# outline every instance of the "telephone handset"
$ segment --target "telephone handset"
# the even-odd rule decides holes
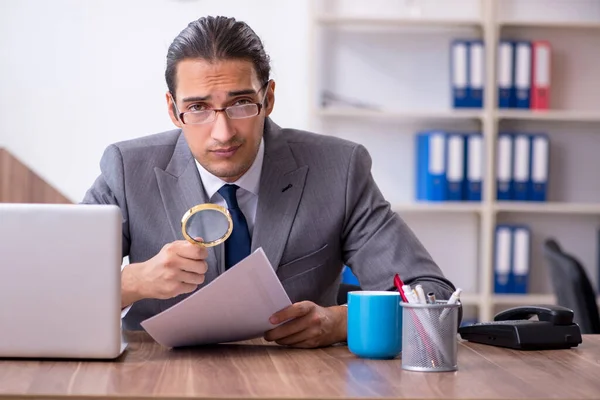
[[[555,325],[568,325],[573,324],[573,311],[561,306],[554,305],[550,306],[524,306],[516,307],[500,312],[495,316],[494,321],[519,320],[529,320],[537,315],[538,321],[543,321],[550,322]]]
[[[474,342],[522,350],[560,349],[574,347],[583,342],[578,324],[573,323],[573,311],[567,308],[555,305],[537,305],[516,307],[498,313],[492,322],[477,323],[459,328],[459,332],[462,338]]]

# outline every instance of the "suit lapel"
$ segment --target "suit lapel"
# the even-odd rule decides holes
[[[196,205],[208,202],[194,159],[183,134],[180,134],[171,160],[165,170],[155,168],[155,173],[160,193],[167,216],[175,239],[178,240],[185,240],[181,231],[181,220],[185,212]],[[218,275],[218,266],[215,248],[208,248],[208,256],[207,261],[209,265],[215,265],[214,276]],[[211,275],[211,268],[206,275]]]
[[[303,191],[308,170],[307,166],[298,167],[287,142],[282,136],[281,129],[268,118],[265,122],[264,138],[265,142],[265,152],[259,188],[259,197],[256,217],[252,240],[252,252],[261,246],[276,271],[278,268],[296,213]]]

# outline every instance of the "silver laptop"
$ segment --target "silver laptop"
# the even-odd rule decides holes
[[[110,359],[118,357],[126,347],[121,334],[121,308],[120,275],[122,258],[121,237],[122,216],[118,207],[105,205],[13,204],[0,204],[0,357],[33,358],[73,358]]]

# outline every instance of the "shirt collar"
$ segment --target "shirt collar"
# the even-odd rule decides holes
[[[260,179],[264,156],[264,139],[261,139],[258,152],[252,165],[238,180],[232,183],[255,195],[258,195]],[[213,196],[223,185],[228,183],[208,171],[196,160],[195,160],[207,197],[211,201]]]

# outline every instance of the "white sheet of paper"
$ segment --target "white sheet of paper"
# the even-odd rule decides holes
[[[200,290],[168,309],[142,322],[142,326],[158,343],[167,347],[175,347],[222,343],[262,337],[265,332],[275,327],[269,321],[269,317],[274,313],[290,305],[291,301],[281,284],[263,250],[260,248]]]

